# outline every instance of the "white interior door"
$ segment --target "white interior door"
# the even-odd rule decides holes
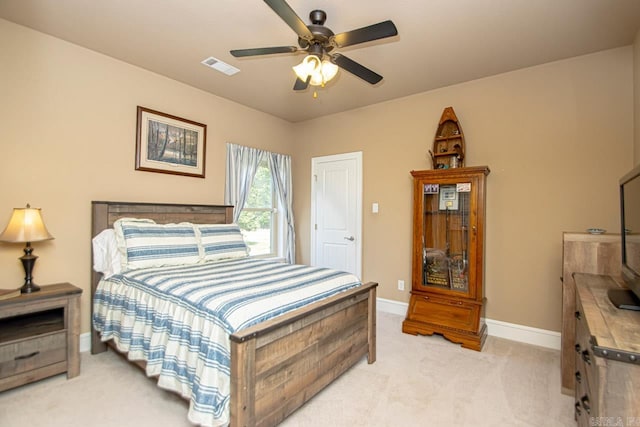
[[[357,152],[337,155],[312,158],[311,221],[311,264],[349,272],[361,277],[361,254],[362,250],[361,239],[362,209],[362,152]]]

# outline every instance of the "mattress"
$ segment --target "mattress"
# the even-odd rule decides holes
[[[230,352],[229,335],[240,330],[360,285],[359,279],[354,275],[329,269],[247,258],[233,260],[180,266],[148,268],[123,272],[100,281],[94,299],[93,326],[100,332],[102,341],[113,340],[119,350],[127,353],[129,360],[145,360],[147,376],[158,376],[158,386],[178,393],[190,401],[188,417],[191,422],[205,426],[223,426],[229,424],[230,367]]]

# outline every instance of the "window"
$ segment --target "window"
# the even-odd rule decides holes
[[[290,156],[238,145],[227,142],[227,161],[225,191],[225,204],[234,206],[233,221],[239,224],[245,235],[252,256],[269,256],[282,258],[286,262],[295,263],[295,236],[292,203],[291,168],[291,160]],[[248,187],[249,176],[253,176],[250,187]]]
[[[278,233],[277,220],[277,199],[275,195],[268,161],[264,159],[258,166],[247,200],[238,220],[238,224],[242,231],[245,241],[249,247],[251,256],[274,256],[278,255],[277,240]]]

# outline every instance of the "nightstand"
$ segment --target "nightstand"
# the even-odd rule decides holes
[[[15,387],[65,372],[68,378],[72,378],[80,374],[79,338],[80,324],[80,305],[81,289],[69,283],[60,283],[49,285],[42,285],[40,291],[0,301],[0,391]]]

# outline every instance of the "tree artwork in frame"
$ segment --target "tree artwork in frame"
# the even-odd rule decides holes
[[[206,125],[182,118],[137,106],[136,170],[205,178]]]

